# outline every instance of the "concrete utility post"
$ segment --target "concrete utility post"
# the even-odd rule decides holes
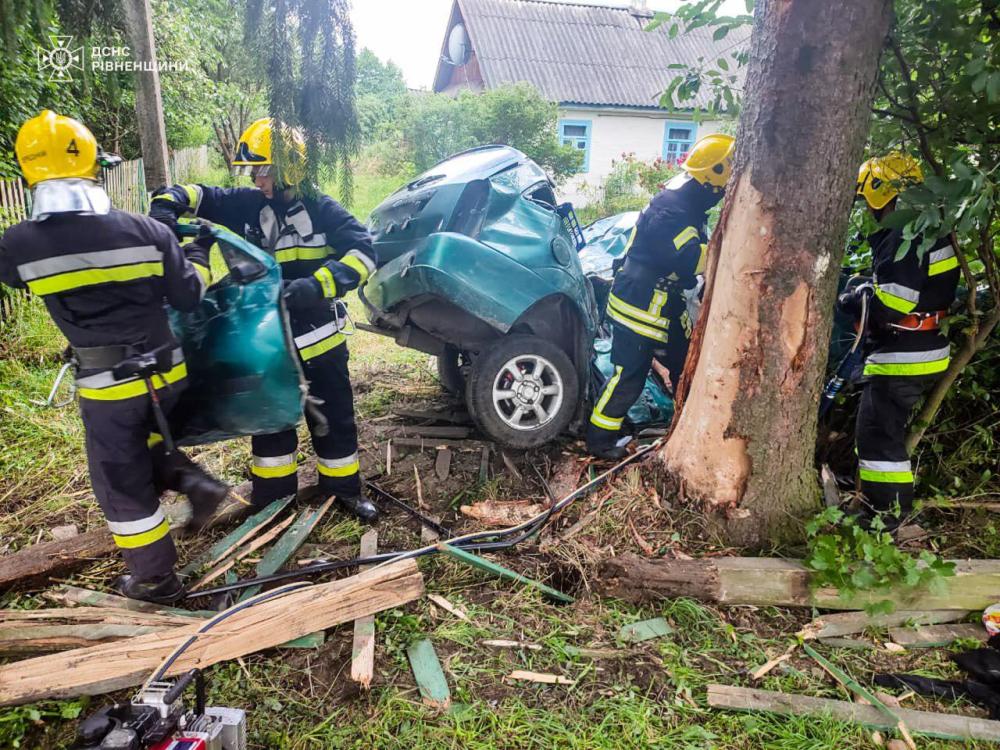
[[[127,29],[133,60],[140,64],[140,69],[136,71],[136,108],[140,140],[144,164],[146,188],[152,190],[169,183],[168,167],[169,163],[159,76],[149,0],[123,0]]]

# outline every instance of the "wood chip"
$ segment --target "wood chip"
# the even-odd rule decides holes
[[[407,656],[423,702],[427,705],[440,710],[447,710],[451,705],[450,691],[439,660],[430,640],[424,639],[413,643],[407,650]]]
[[[414,463],[413,468],[414,474],[418,508],[423,509],[427,507],[424,502],[423,495],[422,484],[419,472],[417,467]]]
[[[507,682],[520,681],[527,681],[542,684],[569,685],[573,685],[574,681],[563,676],[547,673],[542,673],[520,670],[515,670],[505,678]]]
[[[504,649],[522,649],[534,651],[538,651],[542,650],[542,646],[538,644],[513,640],[495,639],[481,641],[482,645],[493,648]]]
[[[752,673],[751,678],[756,681],[761,679],[765,676],[780,664],[789,659],[797,647],[796,643],[782,654],[768,661]]]
[[[468,505],[460,505],[460,512],[465,516],[476,519],[489,527],[505,527],[517,525],[545,511],[545,506],[541,504],[535,504],[528,500],[510,501],[499,501],[488,500]]]
[[[438,479],[442,481],[446,480],[449,476],[453,452],[448,448],[442,448],[437,451],[435,463],[435,473]]]
[[[354,620],[351,672],[351,679],[360,684],[363,689],[369,689],[374,675],[375,623],[372,614]],[[377,552],[377,530],[369,529],[362,537],[360,543],[360,556],[365,557],[374,556]],[[364,566],[362,570],[366,569],[372,566]]]
[[[466,622],[471,622],[469,616],[460,608],[450,602],[442,596],[435,594],[428,594],[427,597],[432,603]]]
[[[70,524],[51,528],[51,534],[54,539],[58,541],[65,541],[78,535],[79,533],[77,526],[74,524]]]
[[[674,629],[661,617],[638,622],[623,626],[618,633],[618,640],[627,643],[638,643],[672,634]]]
[[[883,646],[885,650],[891,653],[901,653],[906,651],[905,647],[896,643],[890,641],[884,643]]]

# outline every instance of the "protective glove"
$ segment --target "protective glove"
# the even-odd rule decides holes
[[[172,229],[176,229],[177,221],[180,216],[187,212],[187,208],[174,200],[169,192],[166,188],[161,188],[155,192],[151,202],[149,214],[151,218],[160,222]],[[169,196],[161,199],[155,199],[161,195]]]
[[[207,252],[211,249],[212,245],[217,241],[212,231],[213,226],[210,222],[200,221],[198,233],[192,243],[198,245]]]
[[[862,299],[866,296],[870,297],[874,291],[873,285],[869,283],[865,283],[848,290],[838,296],[837,305],[837,309],[846,315],[856,319],[860,318],[862,309]]]
[[[288,283],[284,291],[284,300],[289,311],[296,312],[304,312],[317,309],[322,305],[325,300],[320,282],[311,276],[294,280]]]

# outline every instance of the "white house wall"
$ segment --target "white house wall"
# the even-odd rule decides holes
[[[623,154],[634,153],[641,161],[651,161],[663,155],[665,125],[667,121],[690,121],[689,117],[679,114],[560,106],[559,112],[560,120],[589,121],[591,126],[590,147],[588,171],[570,179],[560,187],[560,197],[580,205],[586,204],[588,189],[598,188],[612,169],[613,162],[621,159]],[[721,130],[722,123],[718,121],[704,121],[697,126],[695,137],[699,137]]]

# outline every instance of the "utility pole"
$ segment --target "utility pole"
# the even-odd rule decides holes
[[[125,13],[126,24],[133,60],[139,63],[140,69],[136,71],[136,109],[141,147],[144,163],[146,189],[152,190],[169,183],[167,146],[159,76],[149,0],[122,0]]]

